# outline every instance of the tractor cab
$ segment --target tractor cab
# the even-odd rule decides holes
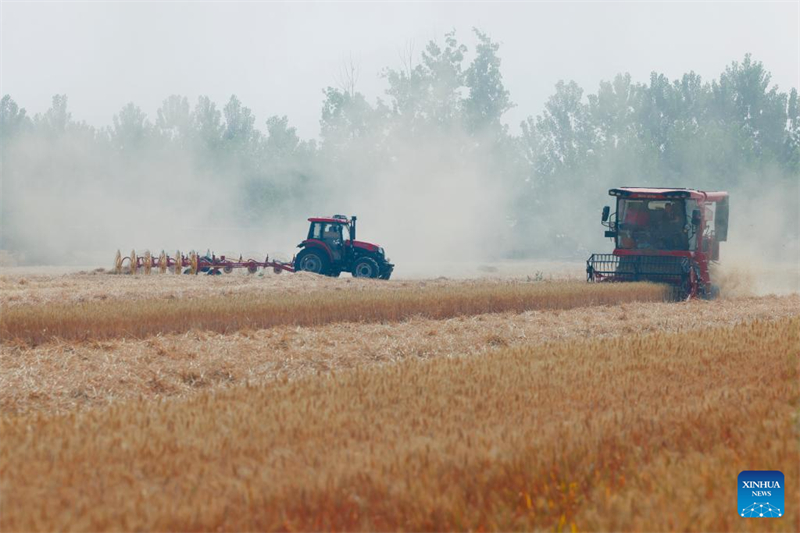
[[[308,219],[311,222],[307,240],[315,240],[324,243],[330,251],[332,256],[335,260],[341,260],[346,254],[346,247],[351,244],[350,225],[352,223],[345,218],[340,219],[336,217],[331,219],[321,218]]]
[[[356,240],[356,227],[357,217],[353,216],[349,218],[343,215],[335,215],[331,217],[313,217],[308,219],[310,223],[307,239],[297,246],[303,250],[296,256],[295,263],[295,271],[306,271],[335,277],[344,271],[351,272],[354,277],[389,279],[393,270],[393,264],[389,262],[382,247],[372,243]]]
[[[707,192],[689,189],[623,187],[609,190],[609,195],[616,198],[615,210],[608,206],[603,209],[601,221],[607,229],[605,236],[614,240],[615,248],[612,254],[593,254],[587,262],[587,277],[589,281],[650,281],[668,283],[674,287],[679,297],[713,297],[718,289],[710,283],[709,261],[719,261],[719,244],[727,239],[729,200],[727,192]]]

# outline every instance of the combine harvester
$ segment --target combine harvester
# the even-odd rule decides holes
[[[609,195],[616,197],[616,211],[612,213],[607,205],[602,212],[602,224],[608,228],[604,235],[615,240],[615,248],[612,254],[593,254],[587,261],[587,280],[591,282],[617,282],[648,281],[669,284],[672,288],[672,297],[676,299],[704,298],[713,299],[720,293],[718,287],[711,282],[710,263],[719,261],[720,243],[727,240],[729,209],[729,197],[727,192],[708,192],[686,189],[623,187],[609,190]]]
[[[336,277],[343,272],[350,272],[355,277],[389,279],[395,266],[387,259],[383,248],[375,244],[356,240],[356,216],[335,215],[329,218],[323,217],[309,218],[310,226],[307,238],[297,246],[302,249],[289,263],[271,259],[267,255],[263,261],[239,258],[234,260],[211,253],[201,256],[196,251],[186,255],[176,252],[174,259],[163,252],[156,258],[148,252],[138,257],[134,250],[129,257],[123,257],[118,250],[115,262],[115,271],[120,274],[127,270],[131,274],[141,271],[149,275],[154,268],[165,274],[169,270],[175,273],[195,274],[202,272],[212,275],[231,272],[235,269],[246,268],[249,273],[255,273],[260,269],[272,269],[275,273],[304,271]]]

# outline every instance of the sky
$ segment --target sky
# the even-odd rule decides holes
[[[46,111],[54,94],[67,94],[73,118],[98,126],[111,125],[113,115],[129,101],[138,104],[153,121],[160,103],[171,94],[185,95],[194,103],[199,95],[209,95],[221,108],[233,93],[254,112],[262,132],[269,115],[287,115],[302,138],[317,138],[324,87],[337,85],[342,64],[352,61],[359,73],[356,89],[372,100],[385,94],[386,80],[380,76],[383,68],[399,68],[404,51],[412,48],[417,58],[426,43],[453,29],[472,52],[475,42],[470,28],[479,28],[501,44],[502,74],[515,106],[504,118],[514,132],[525,117],[539,114],[558,80],[574,80],[589,93],[619,72],[630,72],[635,81],[646,81],[653,70],[673,79],[692,69],[708,81],[718,76],[730,62],[742,59],[746,53],[763,62],[782,92],[800,86],[800,2],[631,3],[593,2],[567,3],[407,3],[99,2],[3,2],[0,23],[0,93],[9,94],[32,115]]]

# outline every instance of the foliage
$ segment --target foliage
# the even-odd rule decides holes
[[[244,224],[260,224],[267,213],[287,213],[303,205],[303,211],[340,211],[343,191],[356,189],[373,192],[416,185],[406,177],[426,171],[429,185],[456,175],[460,183],[477,178],[484,183],[478,196],[486,196],[486,189],[502,192],[490,207],[502,213],[504,255],[528,255],[535,251],[575,253],[593,234],[584,213],[597,207],[598,197],[576,199],[571,191],[587,188],[600,194],[610,185],[635,184],[724,189],[770,185],[796,187],[800,168],[800,108],[795,87],[788,94],[775,87],[765,66],[748,55],[728,65],[716,80],[706,81],[692,71],[673,81],[654,71],[645,84],[622,72],[590,94],[573,81],[559,81],[541,113],[522,122],[518,135],[509,131],[503,116],[514,104],[503,82],[499,44],[475,28],[473,52],[452,31],[426,45],[417,58],[410,53],[399,69],[385,68],[386,98],[371,102],[357,90],[354,70],[342,88],[327,87],[323,92],[319,142],[300,139],[286,117],[271,117],[261,124],[234,94],[221,110],[205,95],[192,107],[186,98],[175,94],[164,100],[153,122],[132,102],[113,116],[113,126],[99,129],[73,120],[66,95],[55,95],[48,111],[30,118],[7,94],[0,102],[0,126],[4,187],[0,249],[35,249],[44,247],[24,224],[16,195],[28,194],[34,204],[37,196],[27,188],[37,183],[53,191],[95,187],[99,181],[163,183],[178,172],[199,188],[223,185],[230,200],[225,209],[245,213]],[[552,224],[553,205],[567,205],[568,223]],[[796,216],[781,230],[797,238]],[[124,194],[137,194],[132,184]]]

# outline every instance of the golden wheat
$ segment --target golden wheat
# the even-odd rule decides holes
[[[466,286],[385,291],[321,291],[302,294],[257,295],[242,294],[190,299],[87,302],[74,304],[22,305],[8,307],[0,316],[0,340],[36,344],[59,338],[75,340],[104,339],[120,337],[140,338],[161,333],[184,332],[194,328],[224,333],[283,325],[311,326],[335,322],[378,322],[403,320],[415,316],[441,319],[455,316],[512,311],[518,312],[536,309],[564,309],[587,306],[608,305],[637,301],[663,301],[666,292],[663,286],[648,284],[589,284],[578,282],[548,283],[475,284]]]
[[[735,510],[737,473],[746,469],[776,469],[795,473],[800,468],[794,419],[800,394],[798,367],[799,318],[682,334],[659,334],[501,350],[488,356],[415,362],[261,387],[241,387],[184,401],[140,402],[63,416],[0,418],[0,489],[4,495],[1,530],[476,530],[749,531],[755,521],[739,518]],[[786,474],[787,515],[757,525],[776,532],[799,530],[798,477]]]
[[[183,397],[244,383],[265,383],[351,369],[392,364],[408,360],[447,357],[457,354],[480,356],[497,347],[512,347],[577,338],[598,338],[644,332],[666,332],[689,331],[701,324],[705,327],[718,327],[756,320],[770,320],[799,314],[800,295],[712,301],[697,300],[684,303],[632,303],[615,306],[474,315],[437,320],[417,317],[402,322],[329,324],[315,327],[280,326],[261,330],[245,330],[228,335],[196,331],[138,339],[115,339],[85,342],[54,342],[32,347],[0,343],[0,413],[63,412],[139,398],[153,399]]]

